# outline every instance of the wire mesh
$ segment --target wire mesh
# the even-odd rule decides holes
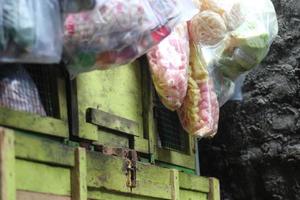
[[[155,107],[154,108],[154,112],[156,121],[156,125],[161,145],[164,148],[175,150],[183,152],[187,152],[188,150],[188,136],[183,129],[180,123],[177,113],[169,110],[162,104],[157,95],[155,95],[154,102]]]
[[[35,83],[37,87],[40,97],[41,100],[47,115],[48,116],[56,118],[60,118],[59,106],[58,91],[58,87],[57,78],[60,74],[60,70],[57,66],[43,65],[44,66],[36,65],[29,65],[31,66],[26,66],[26,69]]]

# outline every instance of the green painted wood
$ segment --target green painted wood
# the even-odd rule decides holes
[[[65,138],[68,137],[68,125],[67,121],[65,121],[48,117],[44,117],[34,114],[24,112],[16,111],[9,109],[0,107],[0,124],[6,126],[22,129],[30,131],[37,132],[49,135],[63,137]]]
[[[166,169],[149,164],[143,163],[138,162],[137,165],[137,180],[136,178],[137,187],[132,190],[133,193],[151,197],[171,199],[172,193],[172,182],[173,174],[169,172],[171,171],[168,169]]]
[[[127,136],[127,135],[115,133],[117,132],[110,130],[102,131],[104,130],[99,130],[97,133],[98,137],[98,141],[94,142],[94,144],[102,145],[111,147],[122,148],[129,148],[129,139]]]
[[[134,137],[134,149],[138,152],[144,153],[145,154],[149,154],[149,140],[139,137]]]
[[[115,115],[97,109],[89,108],[87,111],[87,121],[95,125],[96,125],[114,130],[119,132],[122,133],[139,136],[139,124],[134,121]]]
[[[156,154],[157,152],[157,160],[172,164],[176,165],[181,166],[192,169],[195,169],[195,160],[194,156],[171,150],[167,149],[164,149],[157,147]]]
[[[180,190],[180,200],[207,200],[207,194],[199,192],[192,191],[188,190]]]
[[[171,171],[170,169],[171,177],[171,188],[172,186],[171,196],[172,200],[179,200],[180,198],[180,191],[179,176],[179,172],[176,170],[172,169]]]
[[[101,190],[93,190],[89,191],[88,199],[91,200],[163,200],[160,198],[155,198],[143,196],[126,193],[121,193],[110,191],[103,189]]]
[[[49,194],[43,193],[31,192],[19,190],[17,192],[17,196],[16,200],[71,200],[71,197],[69,196],[65,196]]]
[[[209,178],[209,184],[210,190],[208,194],[208,200],[218,200],[222,199],[220,197],[220,187],[219,180],[215,178]]]
[[[209,178],[201,177],[202,176],[191,175],[181,172],[180,172],[179,176],[180,188],[188,190],[200,191],[201,192],[207,193],[210,191]]]
[[[184,167],[171,164],[162,162],[161,161],[157,161],[156,160],[155,165],[162,167],[171,169],[175,169],[181,172],[183,172],[187,174],[195,175],[196,174],[194,169],[191,169]]]
[[[0,128],[0,200],[15,200],[16,196],[15,175],[15,159],[14,140],[14,136],[13,131],[6,129]]]
[[[67,166],[74,166],[74,149],[65,145],[63,145],[56,141],[43,137],[39,137],[39,136],[22,131],[15,131],[16,143],[16,157],[24,159],[42,162],[57,164]]]
[[[83,148],[77,148],[75,151],[75,165],[73,169],[72,170],[72,200],[86,200],[87,198],[87,184],[86,179],[87,171],[86,165],[87,167],[86,158],[86,150]]]
[[[148,68],[146,59],[143,59],[141,63],[142,71],[142,86],[143,106],[143,116],[144,138],[148,140],[148,149],[150,156],[150,158],[154,158],[155,154],[155,146],[154,148],[155,142],[155,138],[153,133],[155,132],[154,126],[153,111],[153,90],[152,81],[150,75],[149,68]],[[154,162],[154,159],[151,159],[150,162]]]
[[[59,109],[60,115],[60,119],[64,121],[68,121],[67,101],[66,92],[66,86],[65,77],[58,77],[57,80],[58,83],[57,84],[58,97]]]
[[[16,188],[19,190],[31,191],[58,195],[62,195],[71,196],[71,169],[56,166],[43,164],[39,163],[16,159]]]
[[[80,137],[92,138],[96,139],[95,133],[89,133],[85,132],[86,116],[86,110],[89,108],[93,108],[101,110],[126,119],[131,120],[139,124],[139,130],[138,135],[142,137],[143,131],[142,105],[141,82],[141,73],[140,68],[136,63],[104,71],[95,71],[82,74],[77,77],[77,89],[79,109],[80,133]]]
[[[87,155],[87,181],[88,187],[97,188],[104,188],[108,190],[145,196],[158,198],[171,199],[171,187],[170,183],[171,179],[171,175],[169,170],[151,165],[149,164],[137,163],[137,173],[136,188],[132,188],[132,190],[126,185],[127,181],[126,171],[125,166],[125,160],[118,157],[108,156],[101,154],[93,152],[89,152]]]

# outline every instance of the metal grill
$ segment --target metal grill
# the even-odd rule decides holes
[[[167,109],[160,101],[157,95],[155,95],[154,102],[155,107],[154,108],[154,113],[156,121],[157,129],[158,132],[161,145],[164,148],[175,150],[183,152],[187,152],[188,150],[188,137],[181,125],[178,116],[176,112],[173,112]]]
[[[56,118],[60,118],[59,105],[58,92],[57,77],[61,74],[60,70],[58,66],[46,65],[41,66],[39,65],[29,65],[31,66],[26,66],[26,69],[35,83],[37,88],[38,88],[39,95],[47,115],[48,116]]]

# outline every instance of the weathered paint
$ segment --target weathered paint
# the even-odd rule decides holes
[[[182,172],[180,172],[179,176],[180,188],[187,190],[192,190],[201,192],[205,193],[209,193],[210,189],[210,185],[209,180],[208,178],[192,175],[187,174]]]
[[[40,136],[27,133],[29,132],[14,131],[15,135],[15,141],[16,145],[15,149],[17,158],[31,160],[41,162],[57,164],[67,166],[74,166],[74,151],[73,149],[54,140]]]
[[[171,169],[175,169],[181,172],[183,172],[187,174],[195,175],[195,170],[193,169],[188,168],[176,165],[163,162],[159,161],[157,161],[156,160],[155,165],[162,167]]]
[[[129,140],[127,136],[128,135],[119,134],[115,131],[111,130],[99,130],[98,132],[97,130],[98,140],[94,142],[94,144],[107,146],[114,147],[125,148],[129,148]]]
[[[96,139],[95,133],[88,133],[85,128],[86,124],[86,110],[89,108],[95,108],[112,114],[135,122],[139,125],[139,129],[137,135],[142,136],[143,124],[142,112],[141,75],[140,67],[136,63],[104,71],[95,71],[82,74],[77,77],[77,88],[79,112],[79,122],[80,120],[79,135],[80,137],[84,136],[88,139]]]
[[[222,199],[220,197],[220,189],[219,180],[215,178],[209,178],[209,185],[210,189],[208,195],[208,200],[218,200]]]
[[[16,188],[19,190],[31,191],[43,193],[62,195],[67,196],[71,196],[71,173],[70,169],[62,167],[49,165],[40,163],[16,159]]]
[[[174,200],[179,200],[180,198],[180,191],[179,176],[179,172],[177,170],[171,169],[170,171],[171,175],[171,179],[170,183],[172,188],[171,191],[171,199]]]
[[[14,155],[13,150],[16,149],[16,164],[11,173],[16,173],[16,179],[10,180],[8,185],[11,191],[15,192],[17,188],[17,200],[37,200],[41,199],[66,200],[83,200],[87,199],[102,200],[126,199],[147,200],[181,200],[187,199],[220,200],[219,195],[219,184],[217,180],[187,174],[174,169],[162,168],[154,165],[137,162],[136,181],[136,187],[131,189],[127,186],[126,163],[124,158],[105,155],[98,152],[88,151],[75,145],[67,147],[61,141],[52,139],[39,135],[35,135],[31,133],[16,131],[15,136],[15,147],[13,147],[14,142],[9,143],[11,156],[11,161],[14,162]],[[14,136],[13,131],[8,131],[12,137]],[[1,175],[0,182],[4,181]],[[13,186],[16,180],[16,187]]]
[[[122,133],[139,136],[139,125],[137,122],[109,113],[102,111],[98,109],[89,108],[87,111],[87,121],[93,124],[103,127],[118,131]]]
[[[180,190],[180,200],[207,200],[207,194],[199,192],[188,190]]]
[[[91,200],[164,200],[160,198],[149,197],[127,193],[121,193],[113,191],[105,190],[106,189],[102,189],[100,190],[93,190],[89,191],[88,199]]]
[[[87,172],[88,170],[87,181],[88,187],[95,188],[105,188],[108,190],[116,191],[124,193],[128,193],[145,196],[160,198],[170,199],[171,195],[170,172],[168,169],[159,168],[149,164],[137,163],[137,172],[136,187],[131,189],[126,186],[127,179],[124,159],[116,157],[103,155],[96,153],[91,152],[87,154]]]
[[[83,148],[77,148],[75,151],[75,165],[73,169],[72,170],[72,200],[86,200],[87,198],[87,183],[86,181],[87,171],[86,165],[87,167],[86,158],[86,150]]]
[[[17,196],[16,200],[71,200],[71,197],[58,195],[48,194],[35,192],[31,192],[19,190],[17,192]]]
[[[14,142],[14,138],[13,131],[8,130],[6,129],[0,128],[0,200],[15,200],[16,196],[15,175],[15,157]]]
[[[172,164],[176,165],[181,166],[192,169],[195,169],[195,159],[194,154],[186,154],[179,152],[171,150],[169,150],[161,148],[158,147],[156,151],[157,156],[157,160]]]
[[[0,124],[6,126],[13,127],[21,129],[49,135],[63,137],[65,138],[69,136],[68,129],[68,125],[67,121],[56,119],[49,117],[43,117],[39,115],[26,113],[26,112],[15,111],[7,108],[0,107]]]

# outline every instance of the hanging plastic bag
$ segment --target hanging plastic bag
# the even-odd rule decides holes
[[[5,108],[37,114],[42,116],[46,116],[46,114],[42,104],[40,100],[39,94],[37,88],[29,75],[23,67],[19,65],[11,65],[7,66],[1,66],[0,75],[0,106]]]
[[[38,0],[2,0],[2,26],[0,29],[0,36],[1,42],[0,47],[2,47],[0,53],[0,62],[16,62],[45,63],[57,63],[61,60],[62,48],[62,29],[60,9],[59,1],[55,0],[46,0],[42,1]],[[3,41],[3,35],[5,36]]]
[[[65,21],[64,41],[66,52],[66,59],[68,63],[68,68],[71,74],[75,75],[81,72],[90,71],[94,69],[106,69],[110,67],[128,63],[145,53],[152,47],[158,43],[164,38],[169,35],[173,27],[180,21],[185,21],[190,19],[197,11],[192,2],[187,1],[183,3],[179,0],[131,0],[127,1],[119,0],[96,0],[96,7],[91,11],[82,12],[77,14],[67,14]]]
[[[162,41],[148,52],[147,55],[149,62],[152,79],[157,92],[163,104],[169,109],[173,111],[178,109],[182,104],[183,100],[186,95],[187,87],[188,76],[189,54],[189,42],[187,26],[186,22],[183,22],[175,27],[171,34]]]
[[[3,16],[3,5],[0,5],[0,47],[0,51],[4,49],[6,46],[6,41],[4,31],[3,18],[1,16]]]
[[[209,67],[209,71],[219,71],[223,77],[220,79],[227,80],[226,83],[233,82],[241,76],[249,71],[262,61],[267,54],[270,46],[278,31],[278,26],[274,6],[270,0],[254,0],[250,1],[238,0],[226,0],[222,1],[206,0],[201,0],[199,4],[200,13],[192,19],[189,27],[190,31],[191,37],[202,49],[205,60]],[[223,90],[226,94],[218,93],[222,96],[217,95],[220,99],[227,97],[220,102],[225,103],[228,96],[233,95],[232,90]],[[240,85],[235,91],[242,86]],[[230,91],[232,95],[227,92]]]
[[[90,10],[93,9],[96,3],[96,0],[61,0],[63,11],[67,13],[71,13],[78,12],[86,10]]]
[[[187,94],[184,100],[182,107],[178,111],[179,118],[184,129],[190,134],[199,137],[211,137],[215,135],[217,131],[218,126],[219,114],[219,107],[216,94],[214,90],[214,86],[212,81],[206,68],[206,64],[203,60],[202,55],[198,51],[196,45],[190,43],[190,75],[188,81],[188,87]]]
[[[224,105],[228,100],[232,99],[233,94],[234,96],[236,86],[234,81],[231,80],[225,77],[224,76],[217,68],[214,68],[213,71],[209,72],[209,74],[213,82],[216,94],[217,94],[219,105],[220,107]]]

